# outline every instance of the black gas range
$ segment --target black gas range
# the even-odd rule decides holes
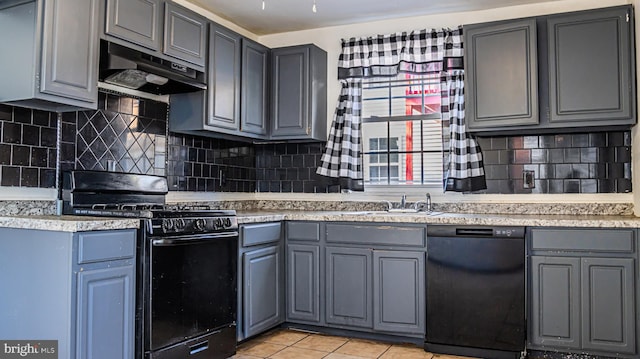
[[[138,232],[136,264],[136,358],[155,359],[175,359],[188,357],[195,359],[221,359],[235,354],[236,334],[236,311],[238,225],[235,211],[214,209],[205,205],[179,205],[165,204],[165,197],[168,191],[166,178],[158,176],[96,171],[74,171],[63,174],[63,213],[71,215],[138,218],[142,221]]]

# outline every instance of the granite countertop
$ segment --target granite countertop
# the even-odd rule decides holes
[[[494,214],[449,213],[435,212],[431,215],[423,213],[390,213],[371,211],[285,211],[280,212],[270,211],[238,211],[238,222],[241,224],[288,220],[368,222],[389,223],[416,223],[437,224],[511,226],[568,227],[617,228],[640,228],[640,217],[615,215],[608,216],[588,215],[528,215]]]
[[[69,232],[76,232],[102,230],[127,229],[137,229],[140,225],[140,219],[106,218],[102,217],[70,216],[38,215],[36,216],[4,216],[0,217],[0,227],[6,228],[29,229],[54,231]]]
[[[483,214],[435,212],[431,215],[423,213],[388,213],[380,211],[299,211],[292,210],[274,211],[246,211],[238,210],[238,223],[243,224],[289,220],[300,221],[364,222],[381,223],[413,223],[467,225],[562,227],[622,228],[640,228],[640,217],[621,215],[575,215],[571,214],[553,215],[507,214]],[[139,228],[140,219],[107,218],[99,217],[39,215],[22,216],[17,215],[0,216],[0,227],[71,232]]]

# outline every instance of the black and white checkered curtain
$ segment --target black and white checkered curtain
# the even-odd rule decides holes
[[[486,189],[486,183],[481,150],[475,139],[466,134],[465,122],[464,79],[464,70],[442,72],[441,79],[441,110],[443,122],[449,123],[449,159],[445,158],[445,168],[444,191],[471,192]]]
[[[372,37],[354,38],[342,41],[342,52],[339,57],[338,76],[342,84],[342,88],[325,152],[321,160],[317,173],[324,176],[351,179],[355,186],[346,186],[351,189],[362,190],[363,174],[362,164],[361,121],[360,109],[362,88],[361,79],[375,77],[393,77],[401,73],[430,74],[445,74],[451,71],[463,69],[463,57],[462,26],[456,29],[424,30]],[[446,190],[471,191],[475,190],[447,186]],[[464,115],[462,110],[461,122],[463,127],[457,129],[457,133],[464,132]],[[452,156],[452,160],[464,160],[466,156]],[[455,163],[450,167],[457,168],[466,166]]]
[[[338,71],[338,78],[358,78],[395,76],[399,73],[404,72],[420,74],[437,73],[453,68],[463,68],[463,59],[462,26],[456,29],[425,30],[397,33],[389,35],[379,35],[375,37],[357,38],[342,41],[342,52],[339,58]]]
[[[321,164],[316,173],[321,175],[336,178],[341,178],[341,187],[363,191],[363,163],[362,156],[361,123],[362,83],[361,79],[345,79],[341,81],[342,87],[325,151],[321,159]]]

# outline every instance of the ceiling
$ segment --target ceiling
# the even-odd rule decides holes
[[[312,12],[313,0],[264,0],[266,9],[262,10],[262,0],[187,0],[209,11],[242,27],[257,35],[261,35],[339,25],[349,24],[403,17],[444,13],[480,10],[548,1],[550,0],[390,0],[383,1],[377,0],[316,0],[317,12]]]

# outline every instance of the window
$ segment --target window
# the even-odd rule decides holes
[[[448,146],[443,146],[446,140],[443,135],[440,107],[440,87],[438,75],[419,75],[401,74],[394,79],[371,79],[363,83],[362,105],[365,185],[426,185],[441,186],[443,179],[443,155],[448,154]]]

